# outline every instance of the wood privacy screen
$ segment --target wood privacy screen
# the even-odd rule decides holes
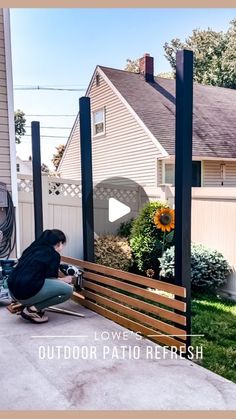
[[[186,295],[186,291],[184,287],[178,286],[161,281],[134,274],[97,264],[68,257],[62,257],[63,262],[75,265],[80,266],[85,270],[84,275],[84,289],[83,294],[86,298],[83,300],[75,298],[78,302],[88,308],[133,331],[138,332],[152,340],[158,343],[170,346],[175,346],[185,351],[186,332],[185,328],[186,324],[186,305],[185,301]]]

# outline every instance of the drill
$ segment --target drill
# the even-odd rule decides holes
[[[75,279],[75,281],[73,283],[75,290],[76,291],[80,291],[84,290],[83,285],[83,274],[84,270],[81,267],[67,264],[65,263],[61,263],[59,267],[59,270],[65,275],[73,276]]]

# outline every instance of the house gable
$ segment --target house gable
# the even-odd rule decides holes
[[[152,186],[156,186],[156,170],[157,158],[163,157],[166,153],[160,145],[159,149],[157,139],[150,138],[150,134],[146,129],[123,99],[113,88],[99,67],[98,67],[91,81],[87,94],[91,99],[91,111],[104,108],[105,112],[105,120],[106,132],[102,135],[93,135],[92,145],[93,155],[93,178],[96,183],[117,176],[131,179],[142,185]],[[78,117],[74,128],[67,145],[64,157],[60,165],[59,170],[62,177],[74,179],[80,179],[80,148],[79,119]]]

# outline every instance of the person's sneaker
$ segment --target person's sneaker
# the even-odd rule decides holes
[[[36,310],[32,309],[33,306],[29,307],[24,307],[24,308],[21,313],[21,316],[25,319],[30,321],[34,323],[44,323],[48,321],[48,317],[43,313],[45,312],[41,310],[37,310],[34,306],[35,309]]]

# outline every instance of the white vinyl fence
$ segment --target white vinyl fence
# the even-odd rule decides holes
[[[65,232],[68,239],[65,251],[66,254],[76,257],[82,256],[82,221],[81,198],[81,192],[78,185],[71,185],[68,181],[67,185],[59,179],[52,179],[43,174],[42,179],[43,212],[44,229],[50,228],[58,228]],[[34,239],[34,221],[33,198],[33,188],[32,177],[29,175],[18,175],[19,219],[20,217],[20,243],[21,253]]]
[[[236,188],[201,187],[203,188],[192,188],[192,241],[206,245],[221,252],[230,263],[234,270],[236,269]],[[81,185],[76,181],[58,178],[52,178],[42,175],[44,229],[49,228],[57,228],[63,230],[68,238],[68,243],[65,249],[65,254],[74,257],[83,257],[82,244],[82,210]],[[115,233],[121,222],[136,216],[143,205],[148,200],[167,200],[172,208],[174,204],[174,188],[164,185],[158,188],[143,188],[127,186],[117,186],[107,184],[94,188],[94,220],[96,234]],[[21,251],[34,240],[33,193],[32,176],[18,175],[19,212],[20,220],[20,235]],[[113,223],[109,222],[108,211],[108,201],[112,197],[129,206],[131,210],[129,214]],[[236,280],[234,280],[231,290],[236,295]]]
[[[65,232],[68,239],[64,254],[78,258],[83,256],[82,229],[82,205],[81,186],[77,181],[58,178],[52,178],[43,174],[42,179],[43,213],[43,217],[44,229],[58,228]],[[129,186],[115,187],[112,185],[103,185],[103,187],[94,187],[94,222],[96,234],[115,233],[121,222],[137,216],[141,203],[141,196],[139,188]],[[34,222],[33,199],[33,189],[32,176],[19,174],[18,177],[18,191],[19,207],[20,229],[20,241],[21,253],[34,239]],[[112,197],[130,207],[130,213],[121,219],[114,222],[109,222],[108,209],[108,201]]]

